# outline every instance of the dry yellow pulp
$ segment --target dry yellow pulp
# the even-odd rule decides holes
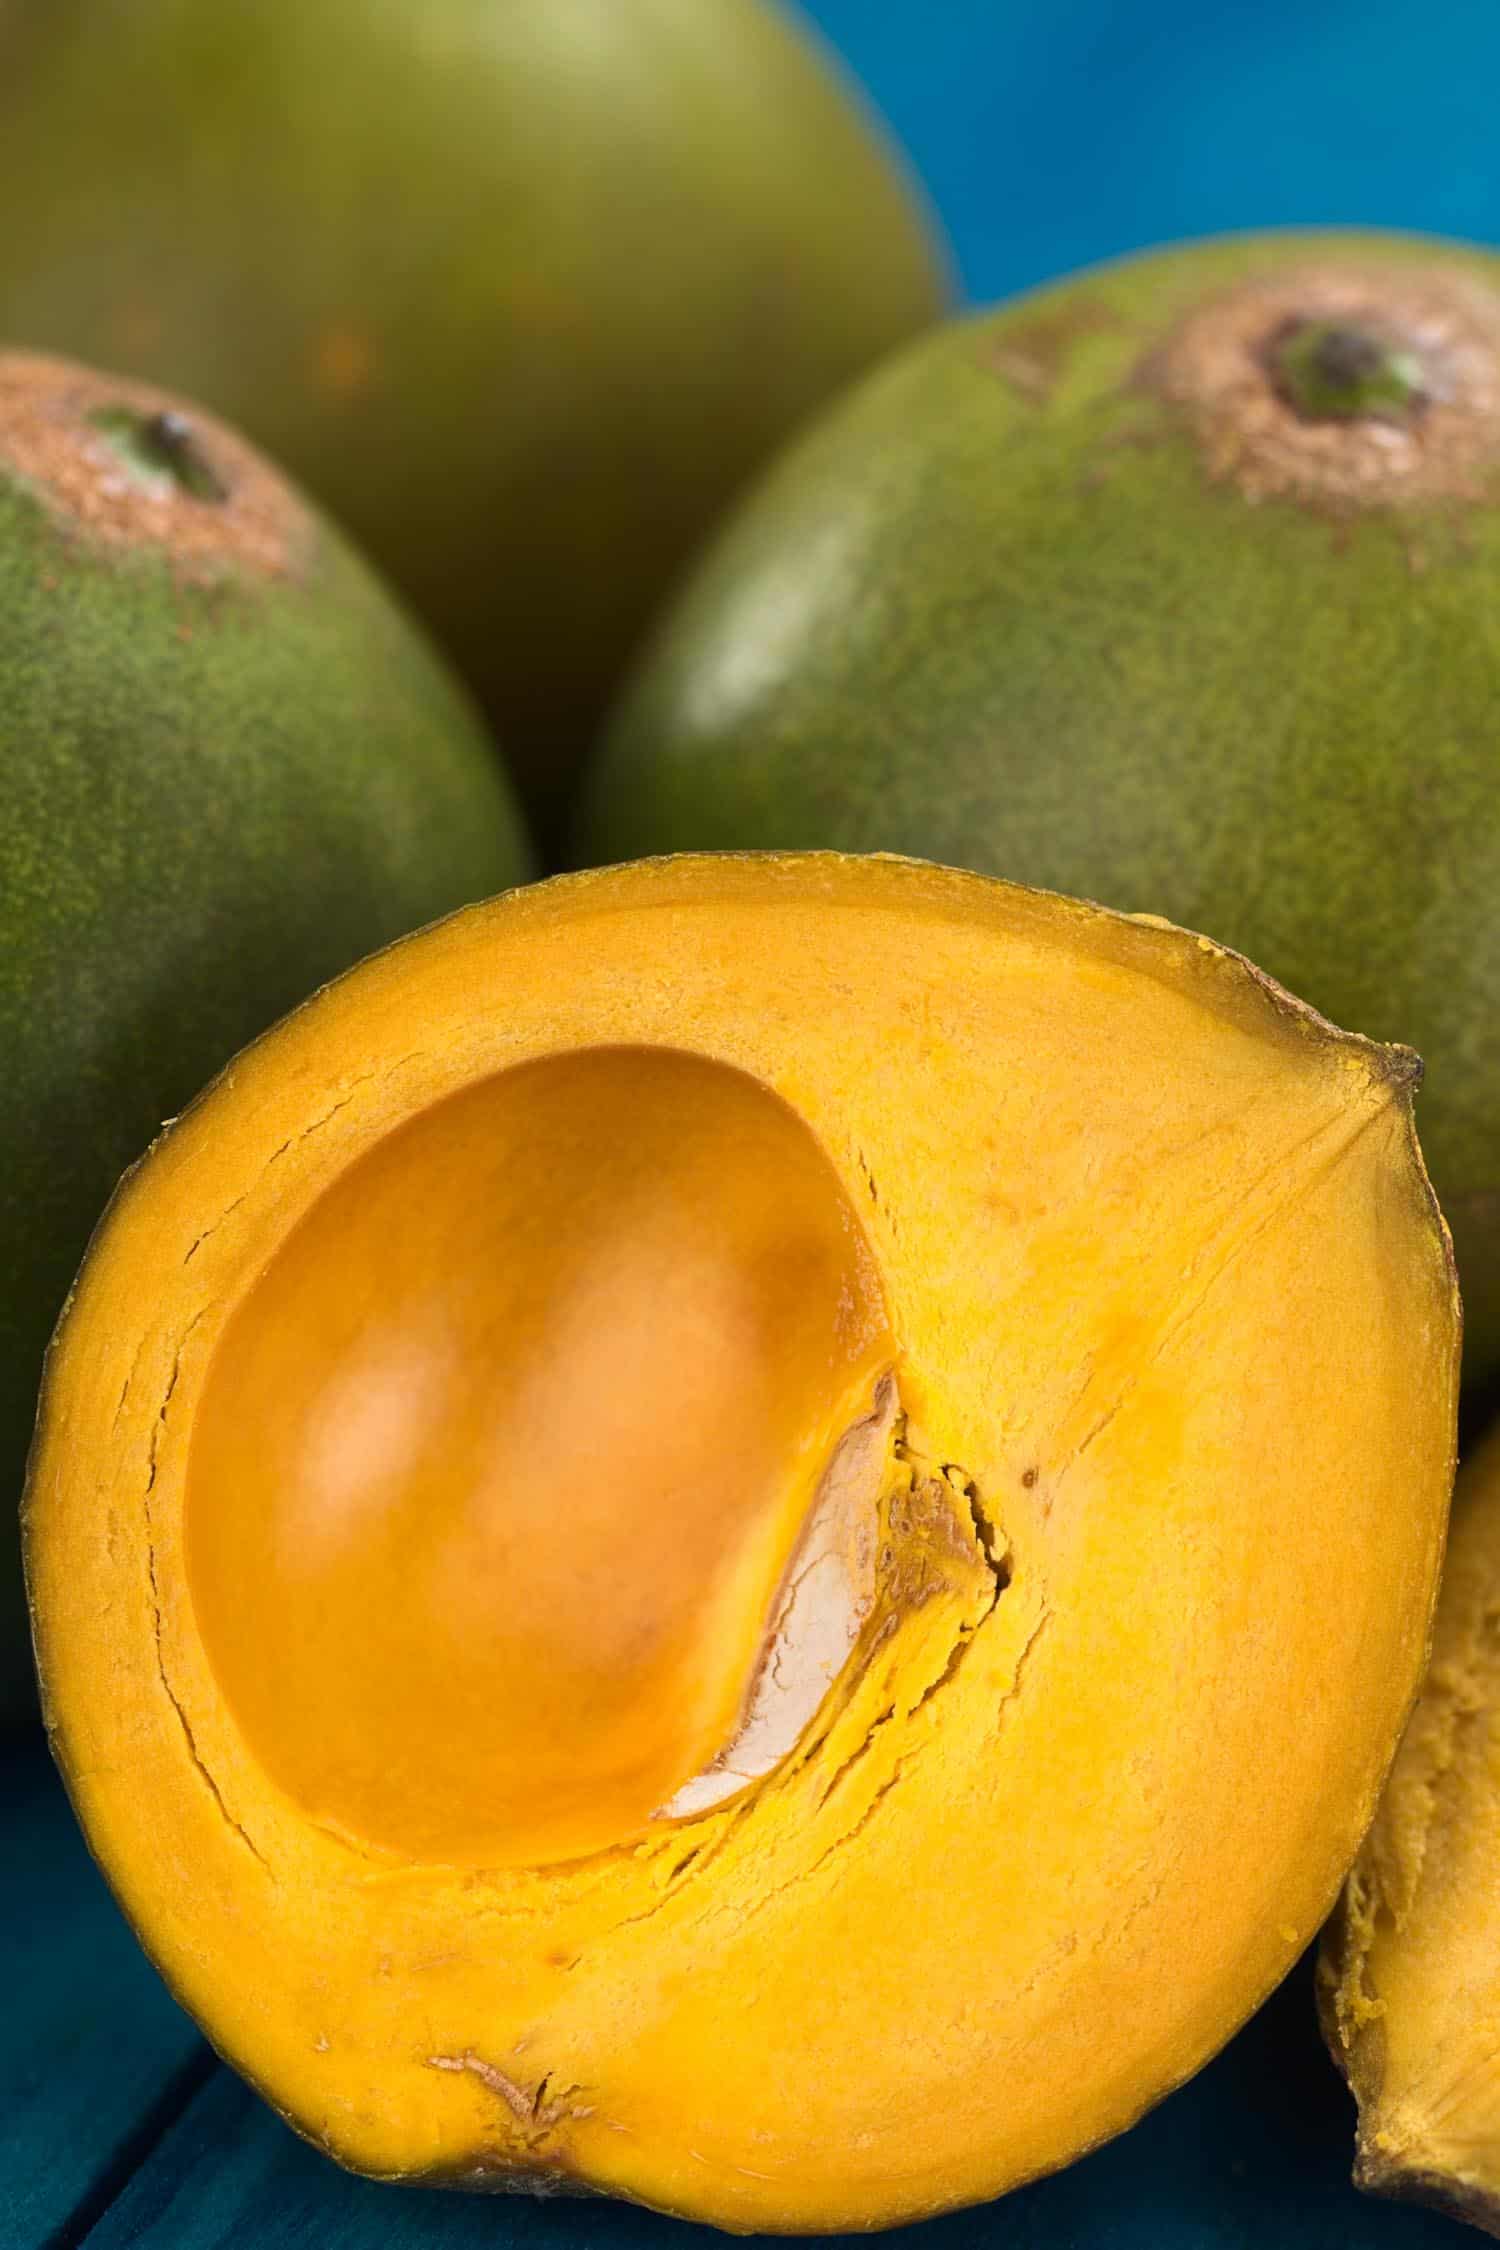
[[[1432,2204],[1500,2235],[1500,1883],[1500,1430],[1492,1430],[1459,1472],[1427,1677],[1376,1815],[1325,1940],[1319,1980],[1326,2031],[1360,2106],[1355,2179],[1376,2192]]]

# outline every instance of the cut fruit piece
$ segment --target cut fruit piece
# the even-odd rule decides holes
[[[1500,2081],[1494,2062],[1500,2007],[1500,1519],[1500,1436],[1497,1429],[1463,1468],[1455,1491],[1453,1519],[1427,1679],[1373,1824],[1324,1943],[1319,1982],[1325,2032],[1359,2105],[1355,2182],[1372,2192],[1437,2206],[1500,2236]]]
[[[999,2192],[1117,2131],[1221,2045],[1317,1928],[1362,1835],[1420,1672],[1451,1473],[1458,1317],[1448,1247],[1412,1131],[1413,1056],[1339,1033],[1232,954],[1176,929],[909,861],[813,856],[666,860],[548,884],[457,916],[363,964],[243,1054],[129,1177],[96,1241],[52,1354],[26,1511],[31,1592],[53,1739],[93,1846],[154,1957],[217,2044],[306,2134],[365,2172],[483,2186],[589,2187],[742,2230],[877,2227]]]

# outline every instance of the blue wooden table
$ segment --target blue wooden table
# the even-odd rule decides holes
[[[1477,0],[1151,0],[816,0],[809,9],[869,85],[913,153],[952,235],[969,292],[984,299],[1137,245],[1218,229],[1304,222],[1398,225],[1500,239],[1500,174],[1493,91],[1500,54],[1500,6]],[[344,2177],[296,2139],[210,2056],[143,1960],[88,1861],[46,1760],[34,1746],[0,1760],[0,2250],[126,2250],[418,2250],[514,2242],[528,2250],[690,2250],[719,2239],[612,2205],[488,2202],[380,2189]],[[1441,2250],[1464,2239],[1452,2222],[1359,2198],[1348,2185],[1352,2110],[1316,2039],[1307,1963],[1214,2066],[1123,2139],[1063,2175],[993,2207],[909,2231],[914,2250]]]

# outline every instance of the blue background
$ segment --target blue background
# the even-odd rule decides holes
[[[953,241],[968,291],[981,302],[1113,254],[1184,236],[1285,224],[1357,224],[1428,230],[1494,241],[1500,225],[1500,6],[1494,0],[1080,0],[805,0],[805,9],[864,82],[915,161]]]
[[[1061,0],[806,0],[906,145],[949,233],[968,294],[982,302],[1107,256],[1182,236],[1287,223],[1416,227],[1492,241],[1499,231],[1500,0],[1304,0],[1154,0],[1150,7]],[[617,2205],[493,2202],[384,2190],[342,2175],[299,2141],[209,2054],[146,1965],[88,1863],[39,1748],[12,1765],[0,1885],[0,2250],[442,2250],[714,2250],[724,2239]],[[1308,1961],[1219,2060],[1132,2132],[1051,2182],[895,2238],[909,2250],[1454,2250],[1479,2239],[1431,2213],[1363,2200],[1348,2186],[1353,2110],[1317,2039]]]

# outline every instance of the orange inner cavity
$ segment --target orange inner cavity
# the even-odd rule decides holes
[[[260,1764],[312,1817],[414,1858],[530,1865],[592,1852],[629,1837],[733,1736],[758,1664],[774,1600],[829,1456],[895,1357],[877,1273],[852,1208],[822,1147],[790,1106],[738,1069],[669,1049],[596,1048],[516,1066],[433,1105],[358,1158],[298,1223],[228,1321],[193,1421],[186,1498],[187,1570],[197,1624],[221,1689]]]

